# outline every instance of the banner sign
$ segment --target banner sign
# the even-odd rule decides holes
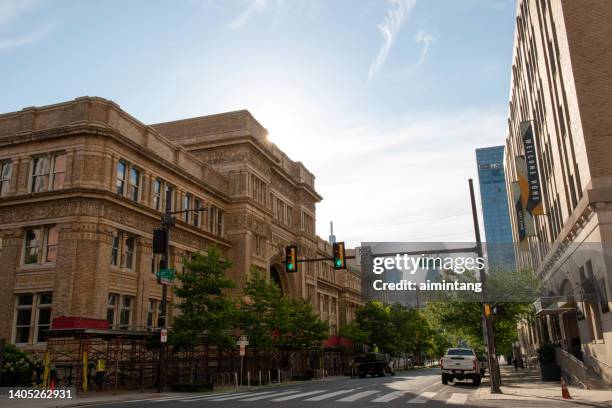
[[[542,195],[537,162],[537,159],[533,129],[531,122],[523,122],[521,126],[523,130],[522,137],[525,154],[526,170],[526,177],[528,188],[526,211],[533,215],[543,215]]]
[[[511,187],[512,202],[514,207],[516,218],[517,229],[519,241],[520,242],[524,241],[527,236],[535,236],[535,228],[533,218],[534,217],[525,210],[524,203],[523,189],[519,182],[512,182]]]

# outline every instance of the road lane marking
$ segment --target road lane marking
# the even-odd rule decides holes
[[[258,395],[250,398],[240,399],[239,400],[240,402],[249,401],[255,401],[267,398],[276,397],[284,395],[293,394],[294,394],[300,391],[298,390],[291,390],[293,391],[279,392],[274,393],[271,395],[262,395],[262,393],[256,394]]]
[[[275,392],[273,391],[267,391],[269,392],[259,393],[252,393],[254,392],[243,393],[240,395],[236,394],[220,398],[214,398],[210,400],[215,402],[218,401],[225,401],[239,399],[246,398],[252,396],[254,397],[258,395],[266,394],[266,396]]]
[[[394,391],[396,392],[391,392],[387,394],[377,398],[371,401],[372,402],[388,402],[395,399],[399,398],[404,395],[407,391]]]
[[[447,404],[456,405],[463,405],[467,402],[468,394],[466,393],[453,393],[450,398],[446,401]]]
[[[353,391],[356,389],[348,389],[346,390],[341,390],[321,395],[306,399],[306,400],[303,401],[319,401],[330,398],[340,395],[348,393]]]
[[[321,393],[326,391],[324,390],[314,390],[316,391],[311,391],[293,395],[290,395],[285,397],[277,398],[271,400],[269,401],[278,402],[286,401],[299,398],[306,396]]]
[[[219,400],[223,400],[230,397],[232,398],[235,397],[246,397],[251,392],[243,392],[239,393],[227,393],[211,396],[206,396],[196,397],[183,402],[197,401],[208,400],[215,401]]]
[[[364,391],[344,398],[335,401],[342,402],[351,402],[375,393],[380,392],[377,390],[372,390],[368,391]]]
[[[415,397],[408,401],[406,402],[409,404],[422,404],[427,402],[434,397],[437,393],[438,392],[422,392],[421,394]]]

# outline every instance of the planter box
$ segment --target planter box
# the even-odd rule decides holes
[[[561,376],[559,368],[556,363],[540,363],[541,379],[544,381],[559,381]]]

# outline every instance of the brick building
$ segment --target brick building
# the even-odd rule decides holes
[[[612,106],[612,48],[609,43],[612,36],[612,2],[605,0],[578,1],[574,0],[519,0],[517,7],[505,164],[514,239],[517,243],[516,258],[519,267],[531,267],[542,281],[548,293],[535,304],[538,318],[535,322],[521,326],[521,346],[523,354],[534,354],[537,347],[546,341],[559,344],[557,362],[567,371],[577,370],[576,360],[587,370],[612,382],[612,314],[610,310],[612,271],[611,247],[612,243]],[[521,167],[528,174],[530,195],[535,201],[527,204],[528,211],[516,212],[514,206],[527,198],[514,182],[520,179]]]
[[[349,272],[334,273],[330,262],[312,263],[303,273],[287,274],[283,265],[283,247],[290,243],[298,245],[302,256],[330,254],[331,250],[315,234],[315,206],[321,199],[314,186],[314,176],[302,163],[293,161],[267,139],[267,132],[248,111],[238,111],[148,126],[135,119],[111,101],[94,97],[83,97],[67,102],[0,115],[0,292],[0,337],[29,348],[44,348],[43,333],[53,317],[64,315],[106,319],[116,328],[138,328],[155,327],[159,312],[161,289],[155,277],[159,259],[152,254],[152,234],[166,206],[166,191],[171,190],[173,210],[206,207],[205,212],[180,214],[171,237],[171,267],[181,270],[182,258],[214,244],[233,262],[229,275],[236,284],[235,295],[239,296],[252,267],[265,271],[290,296],[310,298],[323,317],[328,318],[333,334],[340,324],[339,311],[345,311],[347,289],[352,295],[350,301],[360,302],[354,281],[360,275]]]

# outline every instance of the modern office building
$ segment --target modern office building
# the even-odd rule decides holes
[[[30,349],[44,349],[44,333],[55,316],[73,316],[107,319],[112,328],[142,329],[156,326],[162,290],[156,279],[159,257],[152,254],[152,234],[168,204],[175,210],[205,207],[206,212],[179,214],[171,233],[171,267],[181,270],[182,259],[215,244],[233,262],[228,275],[236,283],[235,296],[239,296],[252,267],[265,272],[290,296],[310,298],[335,334],[340,323],[351,319],[338,313],[348,313],[359,303],[360,275],[354,271],[334,271],[330,260],[300,265],[300,273],[285,272],[283,249],[288,243],[298,245],[301,257],[331,257],[331,246],[315,234],[315,204],[321,200],[314,186],[315,177],[302,163],[294,161],[267,139],[267,130],[246,110],[147,126],[131,116],[110,100],[85,96],[68,102],[0,114],[0,337]],[[166,203],[165,191],[171,191],[172,203]],[[169,290],[170,302],[176,301]],[[169,308],[170,324],[173,309]]]
[[[543,342],[557,343],[557,362],[567,372],[578,372],[575,356],[584,369],[580,372],[594,374],[612,383],[612,314],[610,310],[612,271],[612,84],[610,73],[612,62],[612,2],[607,0],[576,1],[572,0],[519,0],[517,6],[505,162],[505,171],[511,209],[511,221],[518,265],[532,268],[543,283],[547,293],[535,303],[538,319],[520,326],[520,350],[525,355],[535,355],[535,351]]]
[[[476,156],[481,200],[486,243],[485,247],[489,270],[500,269],[514,269],[516,265],[514,257],[514,247],[512,243],[512,235],[510,223],[508,202],[503,162],[504,156],[504,146],[495,146],[476,149]]]

